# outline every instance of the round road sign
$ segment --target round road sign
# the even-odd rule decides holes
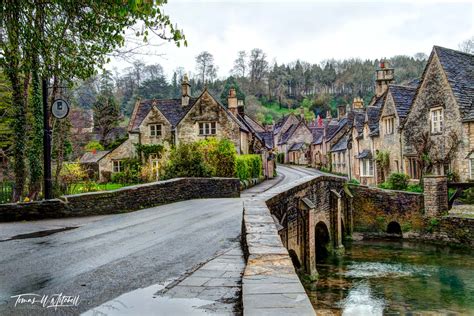
[[[53,116],[58,119],[62,119],[66,117],[68,115],[69,111],[69,105],[65,100],[61,99],[56,99],[52,105],[51,107],[51,111]]]

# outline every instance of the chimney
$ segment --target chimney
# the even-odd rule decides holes
[[[304,109],[303,107],[300,107],[300,120],[303,121],[305,120]]]
[[[338,106],[338,119],[339,119],[343,118],[346,114],[346,106],[342,105]]]
[[[393,68],[389,68],[387,60],[381,59],[379,66],[379,69],[376,70],[376,78],[375,93],[377,98],[383,95],[387,90],[390,83],[393,82],[394,78],[394,70]]]
[[[326,119],[332,119],[331,112],[330,110],[327,110],[326,117]]]
[[[238,102],[236,94],[235,88],[230,88],[228,98],[228,108],[231,113],[235,115],[233,116],[237,116],[238,112]]]
[[[187,74],[186,73],[183,77],[183,80],[181,86],[182,98],[181,96],[182,101],[182,103],[181,101],[182,106],[188,106],[191,95],[191,88]]]
[[[355,110],[362,109],[363,109],[364,105],[364,102],[362,98],[360,97],[355,97],[353,100],[352,108]]]

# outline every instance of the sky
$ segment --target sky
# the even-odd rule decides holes
[[[164,11],[179,28],[183,30],[189,46],[179,48],[158,38],[149,39],[153,46],[142,50],[145,54],[136,57],[147,64],[160,63],[163,67],[168,78],[177,67],[182,67],[192,75],[195,70],[195,58],[201,51],[207,51],[213,54],[219,78],[227,77],[240,50],[249,51],[254,48],[260,48],[266,53],[269,62],[288,63],[298,60],[316,63],[332,58],[339,59],[353,58],[370,59],[390,57],[396,55],[413,55],[419,52],[429,55],[433,45],[457,49],[459,43],[474,36],[474,1],[434,1],[426,0],[398,1],[354,1],[344,0],[322,1],[260,0],[248,1],[224,0],[216,1],[194,0],[168,0],[168,4],[163,6]],[[107,68],[121,71],[131,65],[126,61],[114,58]]]

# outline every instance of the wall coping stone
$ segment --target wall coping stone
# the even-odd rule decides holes
[[[286,315],[290,314],[305,315],[316,315],[308,296],[296,273],[287,249],[283,245],[275,221],[267,204],[277,201],[282,195],[295,193],[319,181],[332,180],[346,182],[345,178],[325,174],[320,176],[307,176],[285,185],[270,189],[256,197],[244,200],[244,212],[242,228],[242,237],[244,252],[247,262],[242,281],[243,310],[245,315]]]
[[[25,203],[16,203],[0,204],[0,222],[27,220],[37,220],[49,218],[57,218],[102,215],[122,213],[190,199],[207,198],[240,198],[240,181],[236,178],[224,178],[220,177],[210,178],[195,178],[178,178],[124,187],[115,190],[83,193],[79,194],[62,196],[56,199],[36,201]]]

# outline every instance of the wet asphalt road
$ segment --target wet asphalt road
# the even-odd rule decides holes
[[[210,259],[217,254],[230,247],[231,243],[239,238],[241,227],[243,197],[257,194],[270,187],[286,184],[305,176],[316,175],[316,171],[304,168],[278,166],[278,171],[283,176],[276,180],[268,181],[243,193],[241,199],[206,199],[185,201],[124,214],[78,219],[69,219],[31,222],[25,223],[0,223],[0,315],[78,314],[129,291],[178,278],[194,267]],[[76,308],[49,309],[23,304],[14,307],[15,300],[11,296],[26,293],[34,293],[42,295],[64,294],[74,296],[80,295],[80,303]],[[7,240],[16,235],[66,227],[78,227],[73,229],[56,233],[45,237]]]

